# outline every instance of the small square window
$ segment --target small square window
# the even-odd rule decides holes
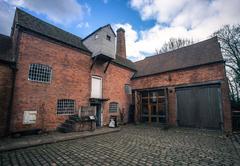
[[[99,35],[97,33],[95,36],[95,39],[98,39],[99,37]]]
[[[67,115],[74,114],[75,110],[75,100],[69,99],[61,99],[57,101],[57,114],[63,114]]]
[[[107,35],[106,38],[109,42],[111,40],[111,36]]]
[[[118,112],[118,103],[116,102],[111,102],[109,105],[109,110],[110,114],[112,112]]]
[[[132,94],[132,89],[130,85],[129,84],[125,84],[125,92],[128,94]]]

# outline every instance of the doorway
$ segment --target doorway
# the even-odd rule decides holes
[[[167,98],[166,91],[165,89],[162,89],[158,90],[149,90],[140,92],[141,104],[141,109],[140,118],[141,122],[146,123],[163,123],[163,124],[167,123]]]
[[[96,108],[96,116],[95,114],[96,120],[96,125],[97,127],[101,127],[101,104],[98,104],[92,103],[91,106],[95,106]]]

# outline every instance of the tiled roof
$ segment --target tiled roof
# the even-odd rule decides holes
[[[7,36],[0,34],[0,59],[1,61],[10,62],[14,62],[14,59],[12,51],[12,41],[10,37],[8,36]]]
[[[53,39],[64,43],[69,45],[80,49],[85,51],[90,52],[83,44],[81,38],[77,36],[63,30],[57,27],[35,17],[29,14],[22,10],[17,8],[16,10],[15,17],[15,23],[20,26],[32,31],[40,34]]]
[[[223,58],[221,54],[220,46],[218,42],[217,37],[213,37],[213,38],[197,43],[184,47],[168,52],[161,54],[148,57],[143,60],[135,62],[137,72],[133,78],[151,75],[160,73],[170,71],[182,69],[190,67],[202,65],[211,63],[223,61]]]
[[[116,60],[115,58],[112,62],[119,65],[130,69],[136,71],[136,69],[135,65],[132,61],[125,58],[119,57],[121,56],[116,55]]]

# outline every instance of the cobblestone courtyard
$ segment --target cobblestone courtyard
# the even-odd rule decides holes
[[[30,148],[6,152],[0,154],[0,165],[72,165],[152,165],[232,165],[240,165],[240,157],[231,139],[225,137],[218,132],[208,131],[193,129],[176,128],[165,130],[155,127],[149,127],[142,125],[137,126],[126,126],[119,132],[98,136],[62,142],[53,144],[49,144]]]

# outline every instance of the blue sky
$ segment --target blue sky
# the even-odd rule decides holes
[[[240,24],[240,0],[0,0],[0,33],[9,35],[14,14],[16,6],[30,13],[35,16],[61,28],[65,30],[81,37],[84,37],[101,26],[108,24],[111,24],[114,30],[120,27],[124,28],[126,32],[126,37],[127,57],[134,61],[142,59],[147,56],[152,55],[167,41],[172,37],[179,38],[190,38],[196,41],[200,41],[208,38],[215,31],[225,24]]]

